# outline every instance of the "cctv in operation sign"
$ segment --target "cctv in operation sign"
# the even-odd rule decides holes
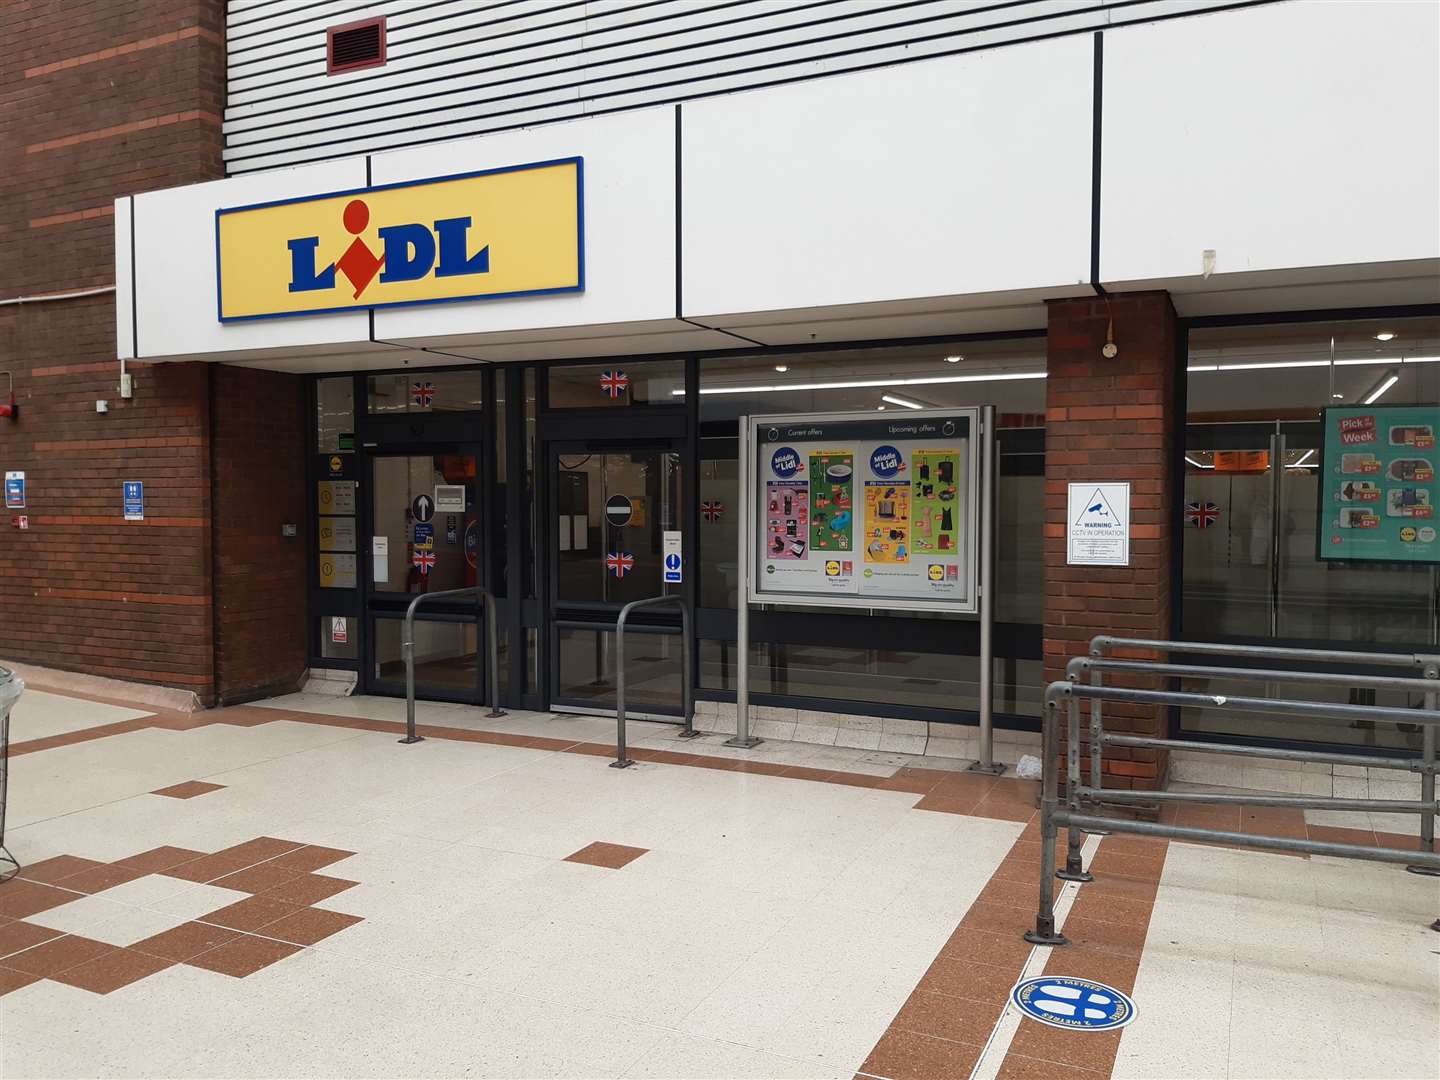
[[[754,417],[749,420],[750,570],[751,602],[975,612],[978,608],[979,486],[977,443],[979,409],[914,411],[893,417],[847,414]]]

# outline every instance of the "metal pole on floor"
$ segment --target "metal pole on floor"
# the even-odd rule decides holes
[[[1423,728],[1422,747],[1421,800],[1433,807],[1436,800],[1436,751],[1437,729],[1435,725],[1426,724]],[[1420,821],[1420,851],[1434,854],[1435,850],[1435,813],[1433,809],[1422,813]],[[1429,711],[1440,709],[1440,693],[1432,691],[1425,696],[1425,708]],[[1440,876],[1432,867],[1412,865],[1406,868],[1412,873],[1431,876]],[[1429,679],[1440,679],[1440,667],[1428,663],[1423,670],[1423,677]]]
[[[752,555],[750,532],[753,496],[751,491],[752,471],[749,416],[741,416],[739,420],[738,459],[738,493],[737,522],[738,526],[736,684],[736,736],[726,741],[725,745],[751,749],[763,740],[751,736],[749,730],[749,594]]]
[[[1041,810],[1042,841],[1038,908],[1035,928],[1025,933],[1023,938],[1033,944],[1050,946],[1067,945],[1069,940],[1056,930],[1054,910],[1057,827],[1055,814],[1058,808],[1058,746],[1059,702],[1053,687],[1046,692],[1042,722],[1042,787]]]
[[[1072,695],[1068,704],[1067,761],[1067,806],[1072,813],[1079,814],[1081,810],[1079,793],[1081,785],[1080,748],[1080,701]],[[1087,882],[1093,880],[1092,875],[1083,869],[1081,849],[1084,839],[1083,829],[1068,824],[1066,866],[1055,875],[1065,881]]]
[[[980,635],[978,720],[979,724],[979,760],[967,771],[997,774],[1003,773],[1005,766],[994,761],[993,745],[994,681],[994,601],[995,597],[994,550],[996,539],[998,468],[998,442],[996,436],[996,409],[992,404],[981,409],[980,469],[981,487],[979,533],[979,601]]]

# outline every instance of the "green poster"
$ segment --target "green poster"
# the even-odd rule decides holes
[[[1317,534],[1319,559],[1401,562],[1440,562],[1437,509],[1440,504],[1440,453],[1437,449],[1437,433],[1440,429],[1440,407],[1404,406],[1335,407],[1324,410],[1324,440]]]
[[[810,543],[813,551],[846,552],[852,551],[854,526],[853,485],[853,452],[848,450],[810,452],[809,471],[811,490]]]

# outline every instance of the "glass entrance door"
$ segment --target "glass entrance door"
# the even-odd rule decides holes
[[[367,636],[364,690],[374,693],[404,694],[405,682],[403,617],[415,595],[465,588],[480,583],[483,532],[480,517],[479,451],[473,446],[461,446],[404,451],[382,448],[369,454],[368,530],[361,560],[365,563]],[[417,697],[479,703],[485,694],[483,624],[473,600],[427,602],[416,615],[415,656]]]
[[[583,443],[554,443],[549,448],[550,489],[549,540],[551,641],[550,698],[555,707],[613,713],[615,687],[614,626],[621,607],[632,600],[681,592],[682,586],[663,581],[665,533],[681,529],[682,470],[679,446],[669,441],[630,443],[591,441]],[[678,611],[637,612],[627,623],[627,712],[659,714],[678,713],[681,694],[681,642]]]

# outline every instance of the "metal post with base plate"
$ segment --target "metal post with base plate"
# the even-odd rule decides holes
[[[987,405],[981,409],[981,499],[979,528],[980,544],[979,620],[980,624],[979,687],[979,759],[965,771],[995,775],[1004,773],[1005,765],[994,761],[993,746],[995,551],[999,465],[995,406]]]
[[[751,519],[751,488],[753,464],[750,460],[750,441],[748,416],[741,416],[739,420],[738,471],[739,494],[737,510],[738,538],[736,680],[736,736],[726,741],[725,745],[743,748],[753,748],[764,740],[749,734],[749,601],[751,565],[751,552],[749,530]]]

